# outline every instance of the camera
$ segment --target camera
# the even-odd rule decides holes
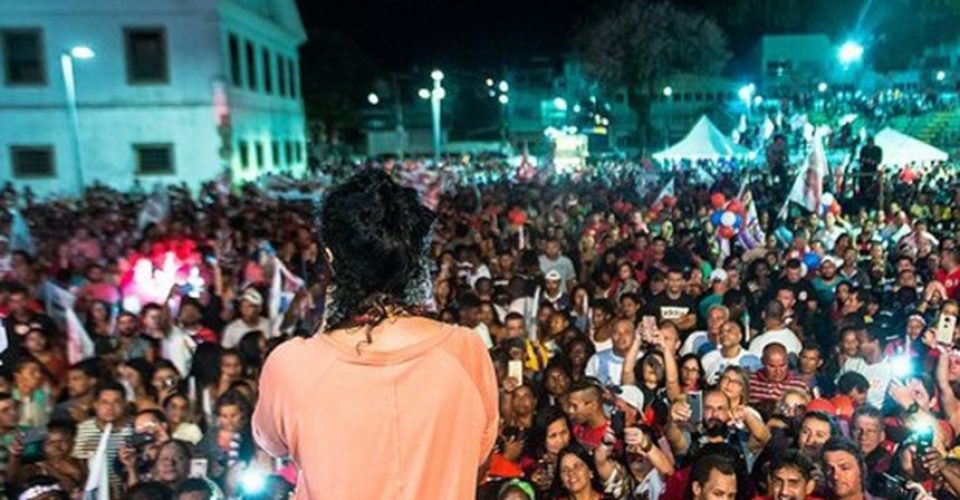
[[[127,438],[127,445],[137,450],[143,450],[147,446],[156,442],[156,438],[153,434],[147,433],[135,433]]]
[[[919,495],[917,491],[906,488],[907,480],[901,477],[886,473],[881,473],[872,477],[869,490],[873,495],[884,498],[908,500],[915,500]]]

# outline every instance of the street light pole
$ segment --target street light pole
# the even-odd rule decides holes
[[[68,117],[71,127],[74,150],[75,171],[77,186],[78,195],[83,195],[85,185],[83,173],[82,153],[76,94],[76,82],[74,68],[74,59],[92,59],[95,54],[91,48],[84,46],[78,46],[68,50],[63,50],[60,59],[64,81],[67,104]]]
[[[434,163],[435,167],[440,166],[441,148],[441,101],[444,96],[444,90],[441,84],[443,77],[443,73],[439,70],[435,70],[430,74],[433,81],[433,89],[430,95],[432,112]]]

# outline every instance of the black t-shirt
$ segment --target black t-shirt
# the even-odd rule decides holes
[[[678,299],[671,299],[666,292],[658,295],[650,301],[644,310],[644,315],[651,315],[656,317],[658,321],[669,320],[677,321],[682,317],[688,314],[697,314],[697,303],[690,295],[682,294]],[[686,329],[681,332],[686,333]]]

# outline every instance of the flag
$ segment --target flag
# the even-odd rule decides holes
[[[170,207],[166,187],[158,185],[154,191],[146,201],[138,216],[138,229],[142,230],[150,224],[159,224],[164,222],[169,215]]]
[[[278,257],[274,257],[273,275],[271,281],[270,294],[267,313],[271,323],[271,330],[268,337],[275,337],[280,335],[280,329],[284,315],[289,308],[297,291],[304,286],[304,281],[289,271]]]
[[[781,211],[781,217],[786,217],[788,204],[794,202],[810,212],[818,213],[822,202],[823,186],[823,181],[828,169],[822,139],[819,135],[813,138],[811,150],[805,163],[798,173],[788,196]]]
[[[95,453],[88,463],[88,475],[84,490],[84,500],[110,500],[110,489],[108,469],[108,446],[111,433],[113,427],[111,423],[107,423],[103,431],[97,448]]]
[[[12,218],[9,241],[11,251],[23,251],[30,255],[35,255],[35,248],[32,236],[28,225],[26,221],[18,210],[12,209],[10,212]]]
[[[76,298],[72,293],[54,284],[47,282],[48,308],[52,308],[56,311],[62,309],[67,337],[67,355],[69,364],[73,364],[94,356],[95,352],[94,344],[83,324],[74,310]],[[51,316],[55,316],[55,312]]]
[[[766,236],[760,224],[757,209],[746,180],[742,185],[739,197],[744,215],[744,221],[737,239],[741,245],[749,251],[764,244],[766,240]]]
[[[671,200],[676,198],[675,191],[675,179],[672,178],[667,184],[660,192],[654,202],[654,204],[661,203],[659,204],[664,204],[666,200],[671,199]]]

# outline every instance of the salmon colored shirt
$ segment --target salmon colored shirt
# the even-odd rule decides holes
[[[299,469],[295,499],[474,499],[480,466],[487,458],[496,438],[499,417],[497,380],[490,357],[480,338],[473,331],[420,318],[407,318],[386,325],[374,343],[390,335],[397,350],[356,350],[321,333],[309,339],[295,338],[284,343],[267,358],[260,378],[260,396],[253,418],[253,431],[258,444],[273,456],[290,456]]]

